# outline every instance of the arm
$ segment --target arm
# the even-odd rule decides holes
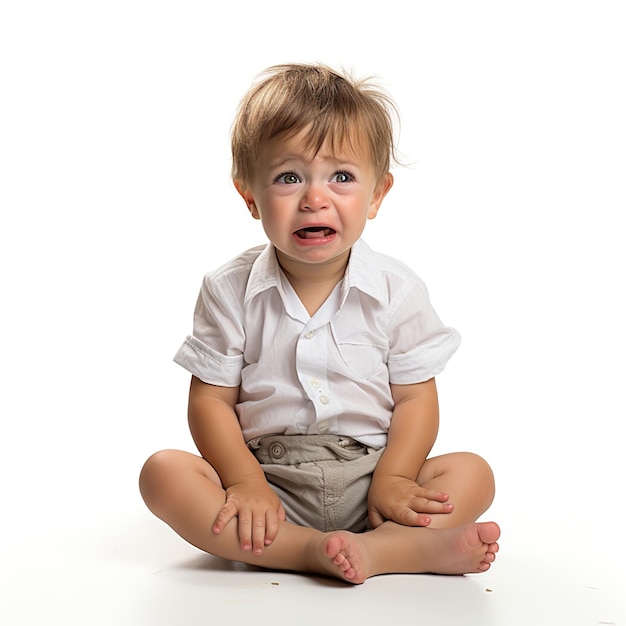
[[[245,443],[234,407],[238,399],[239,388],[220,387],[204,383],[194,376],[190,386],[188,417],[191,434],[201,454],[217,472],[226,492],[226,501],[213,525],[213,532],[220,533],[232,518],[238,517],[238,529],[242,549],[261,554],[264,546],[269,545],[277,535],[279,518],[285,520],[285,513],[279,499],[269,486],[260,465]]]
[[[368,497],[369,518],[375,528],[388,519],[405,525],[418,526],[428,525],[431,520],[427,513],[450,513],[453,505],[447,504],[447,494],[423,488],[416,481],[422,467],[436,439],[439,422],[438,396],[434,377],[426,382],[408,385],[391,385],[394,407],[386,448],[375,470]]]

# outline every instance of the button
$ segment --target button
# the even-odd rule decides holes
[[[330,401],[330,399],[325,395],[321,395],[319,398],[320,403],[324,405],[328,405]]]
[[[278,442],[274,442],[270,444],[269,451],[271,457],[275,459],[282,458],[285,454],[286,450],[282,444]]]
[[[307,339],[311,339],[314,337],[315,333],[314,331],[309,331],[303,336]]]
[[[311,386],[315,388],[319,388],[321,385],[320,381],[316,378],[312,378],[310,382]]]

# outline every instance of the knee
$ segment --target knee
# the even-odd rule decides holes
[[[152,511],[164,495],[171,480],[173,468],[176,462],[177,451],[173,450],[163,450],[152,455],[147,459],[142,468],[139,477],[139,487],[143,500]]]
[[[493,499],[495,494],[495,480],[492,468],[484,458],[474,453],[466,452],[461,453],[462,463],[464,470],[471,479],[472,484],[476,486],[476,488],[481,490],[485,497],[490,503]]]

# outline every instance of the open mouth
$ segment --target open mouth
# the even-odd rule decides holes
[[[297,230],[295,233],[296,236],[301,239],[319,239],[324,238],[330,236],[336,232],[334,229],[328,227],[321,226],[317,227],[309,227]]]

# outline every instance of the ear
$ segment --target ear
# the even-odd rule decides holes
[[[394,181],[393,176],[389,171],[380,180],[375,189],[370,202],[370,208],[367,218],[371,219],[375,218],[381,205],[383,200],[393,185]]]
[[[244,200],[251,214],[254,219],[260,219],[260,215],[257,208],[251,191],[248,187],[244,187],[240,181],[234,181],[234,184],[238,192]]]

